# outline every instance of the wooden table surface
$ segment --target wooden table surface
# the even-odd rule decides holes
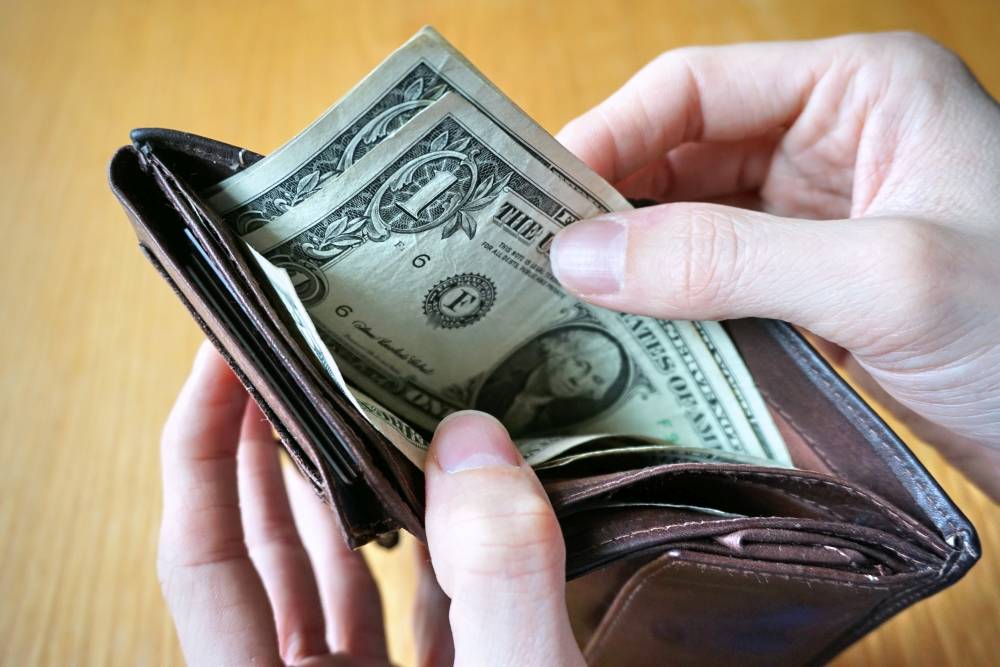
[[[137,251],[131,230],[105,182],[105,163],[133,126],[160,126],[184,129],[268,152],[296,133],[423,24],[432,22],[506,92],[551,131],[598,101],[659,52],[679,45],[815,37],[846,32],[907,28],[928,33],[960,53],[994,96],[1000,93],[1000,2],[842,0],[838,2],[494,2],[187,2],[4,2],[0,30],[0,202],[9,213],[0,223],[0,313],[0,663],[7,665],[180,665],[179,649],[157,585],[153,562],[160,509],[157,439],[161,425],[202,336],[174,296]],[[985,558],[955,587],[903,613],[837,659],[840,665],[923,664],[988,665],[1000,652],[1000,511],[928,448],[900,431],[981,533]],[[392,655],[403,665],[413,664],[408,611],[415,585],[410,554],[369,549],[368,554],[384,587]]]

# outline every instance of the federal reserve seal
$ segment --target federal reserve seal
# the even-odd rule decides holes
[[[463,273],[451,276],[439,282],[427,292],[423,302],[423,311],[432,326],[449,329],[462,328],[473,324],[483,318],[496,301],[496,287],[492,280],[479,274]]]

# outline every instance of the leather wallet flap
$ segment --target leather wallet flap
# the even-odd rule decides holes
[[[414,508],[418,490],[410,464],[397,455],[388,461],[378,459],[389,447],[363,418],[347,409],[346,402],[319,379],[319,372],[294,336],[293,329],[271,305],[277,300],[267,294],[268,284],[254,277],[251,269],[234,238],[212,238],[209,230],[198,225],[202,212],[190,191],[151,150],[144,155],[131,147],[120,150],[111,164],[111,183],[128,211],[145,252],[172,286],[263,408],[299,467],[313,482],[326,502],[338,509],[348,541],[356,546],[402,525],[419,536],[423,530]],[[338,449],[348,453],[336,459]]]

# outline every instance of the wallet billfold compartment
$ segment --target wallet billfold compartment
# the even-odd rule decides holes
[[[680,663],[821,664],[902,609],[958,580],[976,562],[980,551],[974,529],[907,448],[792,327],[782,322],[748,319],[724,323],[792,453],[794,469],[720,463],[649,464],[639,452],[596,456],[538,471],[561,524],[567,548],[568,599],[574,629],[590,665]],[[262,158],[248,150],[178,131],[140,128],[110,162],[110,183],[134,226],[143,253],[167,281],[261,407],[296,465],[338,517],[352,548],[401,528],[423,540],[423,473],[388,442],[333,385],[244,244],[196,194]]]

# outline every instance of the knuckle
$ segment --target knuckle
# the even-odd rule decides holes
[[[706,47],[692,46],[684,46],[666,51],[657,56],[650,64],[650,66],[661,67],[686,67],[691,60],[695,60],[704,55],[707,51]]]
[[[965,66],[962,60],[954,51],[928,36],[920,33],[909,31],[902,31],[889,34],[889,44],[895,53],[904,57],[905,61],[925,75],[929,72],[936,72],[940,74],[948,74],[958,70],[964,70]]]
[[[529,496],[512,497],[502,506],[468,504],[455,512],[452,519],[454,529],[462,536],[464,573],[471,576],[500,577],[509,580],[561,570],[565,559],[561,530],[553,511],[545,499],[533,494]]]
[[[297,549],[301,547],[301,539],[295,526],[287,517],[282,517],[266,514],[260,518],[260,524],[254,531],[248,531],[245,540],[247,548],[252,555],[271,549]]]
[[[957,269],[954,255],[939,227],[924,221],[913,219],[896,219],[878,222],[881,227],[875,249],[875,272],[878,280],[888,289],[899,297],[898,311],[905,319],[924,312],[939,299],[941,287],[951,284],[950,276]]]
[[[880,79],[903,81],[908,89],[916,86],[939,97],[943,94],[948,84],[955,79],[964,80],[969,77],[968,69],[960,57],[953,51],[928,36],[915,32],[902,31],[898,32],[849,35],[838,39],[839,51],[845,62],[858,72],[864,71]]]
[[[285,618],[279,618],[277,631],[281,657],[287,664],[297,664],[311,657],[315,653],[316,647],[324,645],[325,639],[325,628],[321,616],[305,614],[303,619],[297,622],[291,619]]]
[[[734,216],[723,210],[706,207],[691,207],[683,218],[683,223],[677,226],[679,259],[676,296],[679,309],[701,313],[715,310],[724,306],[728,295],[738,283],[747,252],[747,246],[742,226]]]
[[[883,246],[881,254],[887,258],[885,266],[889,278],[908,283],[916,283],[929,272],[934,272],[943,260],[940,251],[940,241],[934,225],[913,219],[894,219],[879,223],[885,227],[881,235]]]
[[[934,39],[924,34],[913,31],[902,30],[890,33],[891,42],[894,47],[900,50],[920,55],[933,57],[945,53],[951,52]]]

